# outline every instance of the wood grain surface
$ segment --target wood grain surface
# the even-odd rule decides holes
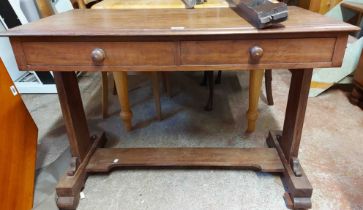
[[[170,42],[24,42],[23,47],[27,62],[31,65],[34,64],[62,65],[94,65],[90,55],[95,48],[100,48],[104,50],[106,57],[102,64],[103,65],[123,65],[127,66],[140,65],[170,65],[174,64],[174,43]]]
[[[39,21],[16,28],[2,34],[10,37],[20,70],[32,69],[40,71],[95,71],[168,71],[233,70],[268,69],[278,68],[299,69],[323,67],[337,67],[341,65],[347,40],[347,33],[358,30],[356,26],[337,21],[296,7],[290,7],[288,20],[281,25],[263,30],[257,30],[238,15],[238,8],[221,8],[189,10],[185,9],[125,10],[76,10],[45,18]],[[254,47],[259,47],[263,49],[263,55],[259,61],[251,63],[249,50]],[[104,57],[101,62],[94,62],[91,55],[95,49],[102,49],[105,53]]]
[[[72,157],[77,157],[81,161],[85,158],[92,144],[85,114],[78,84],[78,81],[75,72],[54,72],[54,76],[63,116],[64,119],[70,145]]]
[[[358,31],[358,27],[339,21],[296,7],[289,7],[289,19],[278,26],[262,30],[258,30],[251,25],[239,15],[239,10],[235,8],[214,8],[190,10],[188,9],[164,9],[142,10],[118,10],[110,9],[90,10],[84,9],[78,10],[74,10],[46,18],[24,25],[14,28],[6,32],[1,32],[0,36],[137,36],[150,35],[154,36],[161,35],[196,35],[227,34],[269,34],[302,33]]]
[[[292,38],[288,39],[276,39],[256,40],[252,39],[244,40],[202,41],[197,41],[181,42],[181,54],[182,64],[237,64],[250,63],[250,58],[249,49],[254,46],[260,46],[263,50],[263,55],[259,62],[260,63],[277,63],[282,61],[286,63],[328,62],[332,60],[336,39],[332,38],[315,38],[295,39]]]
[[[138,1],[132,0],[104,0],[92,6],[92,9],[145,9],[149,9],[172,8],[186,8],[185,3],[181,0],[141,0],[143,1],[137,0]],[[194,7],[195,9],[204,8],[229,7],[229,3],[225,0],[208,0],[208,1],[202,4],[198,4]],[[90,0],[85,0],[88,1]]]
[[[249,63],[249,49],[253,46],[259,46],[263,48],[264,54],[259,63],[276,63],[281,62],[281,57],[285,63],[330,62],[332,59],[336,40],[333,38],[308,38],[306,39],[287,39],[253,40],[225,41],[192,41],[182,42],[180,47],[181,57],[181,63],[186,65],[191,64],[203,65],[212,64],[240,64]],[[100,48],[104,50],[106,54],[106,58],[101,65],[139,66],[144,65],[174,65],[176,59],[174,55],[176,45],[171,42],[66,42],[23,42],[23,48],[28,65],[93,65],[91,54],[92,50],[96,48]]]
[[[219,167],[235,167],[259,170],[266,172],[282,172],[284,168],[276,151],[274,148],[201,148],[132,148],[128,149],[120,148],[106,148],[108,149],[98,148],[89,162],[86,169],[89,172],[106,172],[115,167],[136,166],[167,166],[186,167],[190,166]]]
[[[31,209],[33,204],[34,179],[35,173],[35,167],[37,140],[38,130],[33,120],[23,102],[19,94],[14,95],[10,89],[13,83],[1,59],[0,60],[0,123],[0,197],[0,209],[5,210],[18,210]]]
[[[263,30],[257,30],[242,18],[237,8],[215,8],[191,10],[181,9],[127,10],[76,10],[60,14],[1,33],[0,35],[10,37],[20,69],[49,70],[55,71],[55,77],[71,146],[73,156],[80,158],[81,166],[75,173],[83,176],[68,177],[58,187],[58,207],[74,209],[79,202],[79,192],[84,184],[87,172],[107,172],[114,167],[137,166],[153,166],[234,167],[254,169],[269,172],[284,172],[292,207],[305,208],[311,205],[311,188],[305,179],[300,189],[299,183],[294,181],[295,174],[290,165],[290,160],[297,160],[311,76],[312,68],[340,66],[342,61],[349,32],[357,31],[358,27],[335,20],[295,7],[289,7],[289,19],[280,25]],[[74,72],[64,71],[119,71],[114,74],[125,78],[125,71],[163,71],[238,70],[245,69],[257,74],[256,69],[276,69],[290,68],[293,75],[289,95],[287,110],[281,142],[276,143],[276,148],[252,148],[248,149],[226,148],[145,148],[123,149],[98,149],[92,154],[97,146],[92,146],[76,79]],[[131,116],[131,112],[127,110],[120,114],[124,119]],[[75,53],[80,58],[74,59]],[[282,165],[281,160],[286,160]]]

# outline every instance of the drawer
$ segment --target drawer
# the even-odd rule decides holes
[[[302,39],[290,39],[246,40],[233,40],[209,41],[186,41],[181,43],[181,63],[184,65],[207,65],[230,64],[249,64],[254,63],[263,64],[286,63],[302,63],[325,62],[331,62],[333,58],[334,48],[335,48],[336,38],[306,38]],[[254,47],[258,47],[261,57],[258,60],[252,59],[250,51]]]
[[[27,65],[37,65],[44,66],[48,65],[55,66],[94,66],[98,65],[107,66],[141,66],[156,65],[173,65],[175,62],[174,54],[176,45],[172,42],[23,42],[22,45]]]

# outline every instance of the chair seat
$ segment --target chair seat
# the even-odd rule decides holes
[[[185,8],[185,3],[181,0],[104,0],[98,3],[97,3],[92,6],[92,9],[150,9],[171,8]],[[205,3],[196,5],[195,8],[207,8],[224,7],[228,7],[229,5],[227,1],[225,0],[209,0]]]

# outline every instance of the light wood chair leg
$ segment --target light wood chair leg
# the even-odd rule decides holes
[[[102,72],[102,104],[102,117],[105,118],[107,117],[108,113],[108,77],[107,72]]]
[[[162,120],[161,110],[160,97],[160,85],[159,72],[151,72],[151,76],[152,84],[153,94],[155,103],[156,115],[158,120]]]
[[[132,127],[132,113],[129,105],[128,88],[128,83],[127,72],[115,72],[113,73],[117,91],[120,105],[121,107],[121,111],[120,115],[124,123],[125,128],[127,131],[131,131]]]
[[[250,71],[249,92],[249,107],[247,113],[248,124],[246,132],[254,132],[255,130],[256,121],[258,117],[258,113],[257,108],[258,110],[258,105],[261,89],[262,81],[264,73],[264,69],[260,69],[256,70],[252,70]]]

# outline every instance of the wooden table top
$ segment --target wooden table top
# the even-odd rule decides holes
[[[180,35],[194,35],[241,34],[241,35],[298,33],[331,32],[350,32],[359,30],[358,27],[336,20],[296,7],[289,7],[289,19],[277,27],[261,30],[255,28],[239,15],[238,9],[234,8],[183,9],[152,9],[120,10],[111,9],[107,10],[93,10],[87,9],[70,11],[42,19],[38,21],[11,29],[6,32],[0,33],[0,36],[107,36],[147,36]]]
[[[97,3],[92,6],[92,9],[151,9],[172,8],[186,8],[185,3],[181,0],[126,0],[104,0],[102,1]],[[229,7],[229,3],[225,0],[208,0],[208,1],[202,4],[198,4],[194,7],[195,9],[204,8],[228,7]]]

